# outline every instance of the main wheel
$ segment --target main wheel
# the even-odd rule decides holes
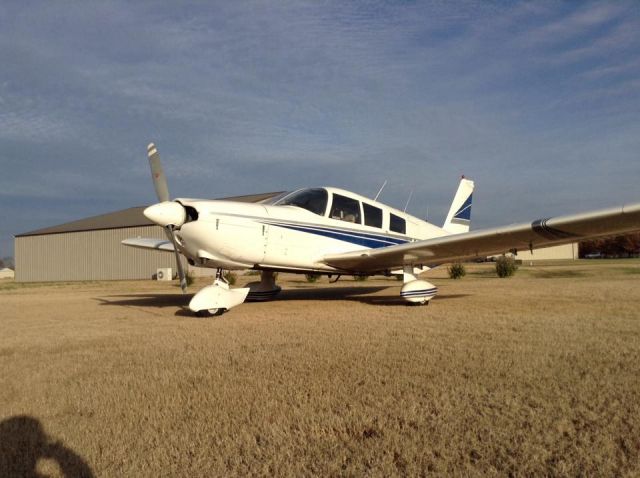
[[[201,310],[196,312],[196,316],[201,317],[206,317],[219,316],[226,312],[228,310],[225,308],[214,308],[212,309],[207,309]]]

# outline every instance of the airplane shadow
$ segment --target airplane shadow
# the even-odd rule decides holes
[[[94,474],[90,467],[80,455],[45,433],[42,425],[38,419],[25,415],[18,415],[7,418],[0,422],[0,477],[38,477],[42,476],[37,469],[39,460],[51,460],[56,462],[63,477],[93,478]]]
[[[382,306],[405,306],[409,304],[399,295],[400,287],[388,286],[370,286],[368,287],[343,287],[321,288],[311,288],[284,290],[273,300],[341,300],[354,301],[371,305]],[[454,299],[466,297],[469,294],[452,294],[448,295],[438,295],[432,300]],[[385,290],[390,290],[393,294],[376,295],[376,293]]]
[[[404,307],[414,305],[409,303],[404,299],[398,295],[372,295],[374,296],[369,296],[346,298],[346,300],[352,300],[371,305],[380,306],[402,306]],[[444,295],[438,295],[430,301],[436,301],[457,299],[469,296],[469,294],[451,294],[447,295],[443,294]]]
[[[108,295],[101,298],[94,298],[102,305],[124,306],[153,307],[161,307],[159,308],[186,306],[192,298],[193,294],[157,294],[149,293],[147,294]]]
[[[296,289],[284,289],[273,299],[268,302],[283,301],[329,301],[348,300],[376,306],[406,306],[407,302],[399,296],[399,288],[391,286],[362,286],[360,287],[311,287]],[[188,309],[187,305],[191,299],[192,294],[158,294],[149,293],[145,294],[110,295],[95,299],[102,305],[109,306],[128,306],[135,307],[178,308],[175,316],[193,317],[193,313]],[[441,294],[431,300],[446,300],[462,298],[469,294]],[[394,294],[377,295],[375,294],[386,289],[391,289]],[[247,304],[258,304],[261,302],[247,302]]]
[[[373,294],[388,288],[387,286],[370,286],[366,287],[310,287],[295,289],[283,289],[274,299],[275,301],[284,300],[341,300],[369,294]]]

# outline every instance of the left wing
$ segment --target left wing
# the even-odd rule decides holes
[[[552,218],[536,220],[532,222],[469,232],[413,242],[405,244],[325,256],[322,262],[342,270],[348,271],[374,273],[411,264],[435,265],[452,261],[483,257],[503,253],[514,250],[530,250],[580,241],[589,238],[623,234],[640,230],[640,203],[620,207]]]
[[[174,252],[174,248],[171,241],[161,239],[145,238],[134,238],[121,241],[122,244],[132,247],[144,249],[150,249],[163,251],[170,252]]]

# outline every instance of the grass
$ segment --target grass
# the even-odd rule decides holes
[[[522,267],[512,279],[488,280],[494,264],[469,265],[467,278],[449,280],[444,267],[425,276],[441,289],[429,307],[406,307],[398,298],[400,284],[396,280],[371,278],[365,282],[302,284],[299,277],[281,274],[279,282],[284,288],[279,301],[243,305],[216,319],[194,319],[181,309],[189,300],[168,283],[118,282],[43,286],[0,291],[0,371],[0,476],[9,457],[19,462],[22,455],[9,452],[31,429],[23,425],[3,434],[22,415],[42,425],[42,434],[68,451],[56,460],[39,459],[39,471],[85,463],[96,476],[370,475],[540,476],[637,476],[640,472],[640,326],[638,279],[626,271],[636,265],[626,262]],[[196,290],[210,280],[199,280]]]

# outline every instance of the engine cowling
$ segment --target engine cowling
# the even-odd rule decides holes
[[[435,296],[438,290],[436,286],[424,280],[414,280],[404,284],[401,290],[401,297],[410,303],[423,304],[427,302]]]

